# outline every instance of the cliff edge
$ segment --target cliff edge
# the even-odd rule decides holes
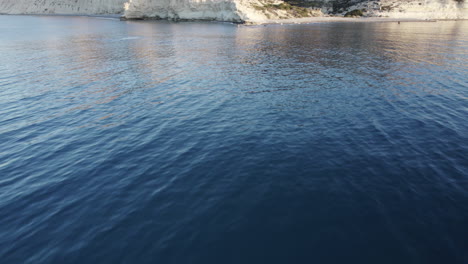
[[[120,14],[126,19],[158,19],[181,20],[211,20],[244,23],[263,23],[274,20],[310,17],[331,16],[347,16],[382,17],[414,19],[468,19],[468,6],[465,0],[140,0],[139,0],[1,0],[0,5],[0,14],[59,14],[90,15]]]

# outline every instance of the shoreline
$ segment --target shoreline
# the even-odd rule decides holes
[[[48,16],[55,17],[53,16],[76,17],[85,17],[102,18],[117,19],[123,21],[160,20],[160,21],[181,22],[210,22],[231,23],[236,25],[249,26],[283,25],[302,24],[329,23],[343,22],[350,23],[378,23],[401,22],[427,22],[450,21],[466,21],[467,19],[432,19],[410,18],[373,17],[353,17],[331,16],[308,17],[281,19],[271,19],[259,21],[251,21],[237,22],[229,21],[211,20],[181,19],[176,21],[165,19],[146,18],[138,19],[127,19],[121,14],[10,14],[0,13],[0,16]]]
[[[308,17],[300,18],[278,19],[272,19],[263,21],[255,22],[246,22],[245,26],[246,25],[253,25],[251,26],[260,25],[268,25],[299,24],[325,23],[341,22],[352,23],[366,23],[389,22],[436,22],[440,20],[434,19],[428,19],[408,18],[402,19],[386,17],[351,17],[329,16],[324,16],[322,17]]]

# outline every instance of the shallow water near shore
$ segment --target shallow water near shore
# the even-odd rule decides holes
[[[428,23],[325,23],[303,25],[277,25],[246,27],[222,23],[176,23],[148,21],[125,21],[89,17],[0,16],[0,263],[393,263],[468,263],[468,21],[451,21]]]

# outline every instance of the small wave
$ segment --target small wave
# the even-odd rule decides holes
[[[141,39],[141,37],[125,37],[118,40],[121,40],[119,41],[128,40],[132,40]]]

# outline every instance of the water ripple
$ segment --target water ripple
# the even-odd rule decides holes
[[[247,27],[213,23],[178,23],[71,17],[0,16],[3,37],[0,41],[0,216],[0,263],[7,263],[189,263],[274,263],[297,262],[338,263],[464,263],[467,259],[465,222],[468,217],[468,165],[467,48],[466,22],[408,23],[325,23],[310,25]]]

